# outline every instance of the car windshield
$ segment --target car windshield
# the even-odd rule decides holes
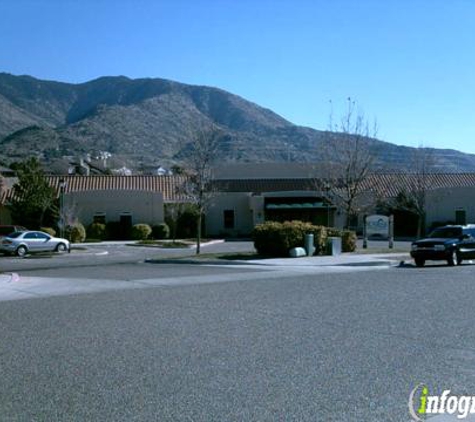
[[[448,227],[444,228],[439,228],[434,230],[429,236],[429,238],[458,238],[462,235],[462,231],[461,228],[455,228]]]
[[[12,232],[14,233],[10,233],[7,237],[12,238],[16,238],[20,236],[23,232]]]

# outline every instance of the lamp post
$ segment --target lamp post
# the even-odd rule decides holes
[[[327,214],[327,227],[331,226],[330,225],[330,206],[328,196],[330,189],[330,187],[328,183],[325,183],[323,187],[323,189],[325,193],[325,199]]]
[[[61,178],[60,181],[59,185],[60,193],[60,205],[59,209],[60,217],[59,221],[60,235],[61,238],[64,238],[65,230],[64,206],[64,194],[67,184],[64,178]]]

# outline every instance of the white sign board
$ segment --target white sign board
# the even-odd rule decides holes
[[[390,220],[388,216],[380,215],[372,215],[366,217],[366,237],[377,237],[387,239],[390,235]]]

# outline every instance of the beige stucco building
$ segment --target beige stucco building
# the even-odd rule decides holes
[[[340,227],[344,226],[345,218],[342,211],[325,199],[326,195],[315,188],[315,181],[303,170],[291,171],[287,168],[282,174],[276,174],[283,165],[275,166],[271,172],[267,166],[261,166],[267,173],[261,174],[255,165],[246,169],[241,174],[231,173],[218,174],[213,186],[215,194],[206,214],[205,223],[208,236],[248,236],[254,226],[267,220],[304,220],[319,224]],[[129,224],[144,223],[153,225],[165,221],[164,208],[167,203],[186,202],[187,198],[180,194],[179,186],[186,180],[181,176],[49,176],[48,181],[64,199],[64,208],[74,214],[85,226],[95,221],[123,221]],[[428,176],[426,196],[426,226],[431,226],[434,222],[475,223],[475,173],[463,174],[435,174]],[[372,204],[377,199],[395,197],[404,187],[410,184],[411,174],[382,174],[373,176],[366,182],[365,201]],[[6,206],[13,191],[14,178],[4,178],[3,190],[0,194],[0,224],[9,224],[13,221]],[[361,225],[363,214],[356,224]],[[374,210],[366,208],[365,212],[370,213]],[[229,178],[233,174],[237,177]]]

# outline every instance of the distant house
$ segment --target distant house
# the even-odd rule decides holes
[[[15,171],[11,169],[6,167],[0,166],[0,176],[7,177],[14,177],[15,175]]]
[[[71,160],[70,159],[68,173],[70,175],[80,175],[85,176],[106,174],[106,169],[103,165],[102,161],[97,160],[93,161],[88,156],[85,158],[78,157]]]
[[[144,167],[142,171],[143,171],[144,175],[163,176],[171,176],[174,174],[171,170],[164,167],[160,165],[156,166],[150,166]]]
[[[111,171],[113,175],[122,176],[131,176],[132,174],[132,170],[124,166],[118,169],[112,169]]]

